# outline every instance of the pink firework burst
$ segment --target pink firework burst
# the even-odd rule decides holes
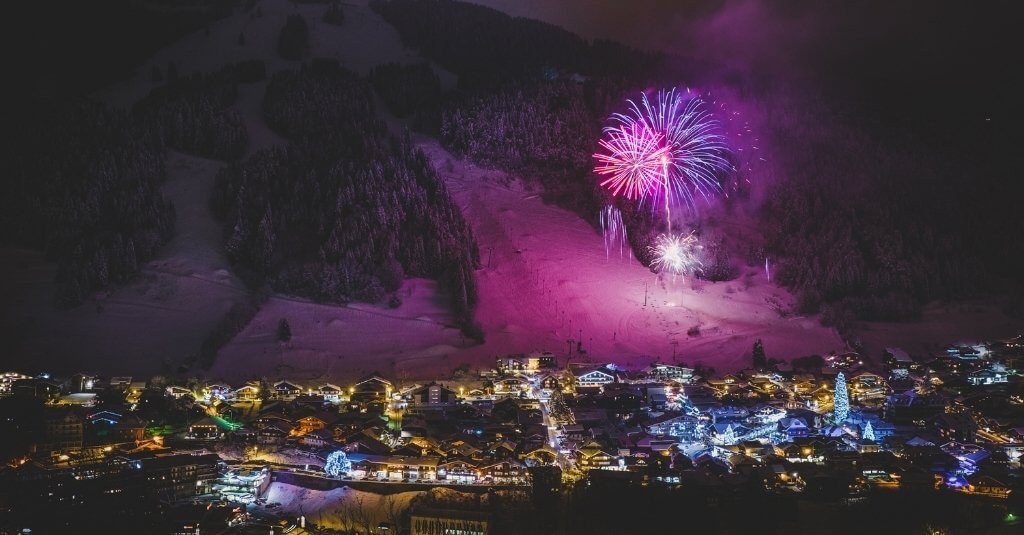
[[[648,196],[663,197],[666,217],[671,222],[670,208],[682,207],[695,214],[697,210],[697,198],[703,198],[708,201],[723,191],[719,177],[732,172],[731,151],[727,144],[720,125],[703,99],[687,91],[683,93],[673,88],[656,92],[651,99],[643,92],[639,101],[627,100],[629,112],[612,114],[612,125],[604,129],[605,139],[598,142],[607,153],[594,155],[600,164],[594,170],[599,174],[612,176],[600,183],[617,195],[621,192],[628,198],[644,201]]]
[[[594,169],[598,174],[608,177],[599,184],[609,188],[614,196],[621,194],[628,199],[644,200],[652,191],[657,190],[662,180],[667,149],[662,143],[663,136],[639,122],[634,122],[605,129],[606,138],[599,141],[600,146],[608,152],[593,154],[600,164]]]

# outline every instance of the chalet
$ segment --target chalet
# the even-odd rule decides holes
[[[793,442],[781,444],[777,448],[776,453],[790,462],[819,462],[823,460],[823,451],[817,443],[804,441],[799,443]]]
[[[553,391],[559,390],[561,386],[559,380],[557,376],[553,374],[546,374],[541,376],[539,383],[542,389]]]
[[[750,412],[749,421],[754,424],[772,424],[777,423],[787,416],[787,411],[783,408],[763,403],[751,407]]]
[[[815,391],[819,386],[816,380],[812,378],[795,378],[792,384],[792,390],[798,395],[806,395]]]
[[[834,394],[832,388],[828,385],[821,384],[808,395],[813,404],[817,406],[830,404],[833,402]]]
[[[509,373],[513,372],[524,371],[526,366],[526,356],[522,353],[512,354],[496,357],[496,363],[495,368],[500,373]]]
[[[708,378],[705,383],[719,396],[727,394],[731,392],[737,391],[746,384],[735,376],[730,374],[721,378],[715,379]]]
[[[186,438],[197,440],[213,440],[223,438],[223,434],[219,426],[216,421],[209,417],[206,417],[190,425]]]
[[[478,470],[475,464],[470,460],[453,456],[443,462],[439,463],[437,467],[436,476],[439,480],[451,481],[455,483],[472,483],[476,481],[478,477]]]
[[[409,457],[390,455],[369,455],[357,456],[353,455],[353,475],[360,475],[360,472],[370,475],[374,475],[394,480],[408,479],[412,480],[427,479],[435,479],[440,459],[436,457]]]
[[[996,384],[1008,382],[1008,376],[1005,370],[995,369],[997,368],[989,368],[975,371],[968,374],[967,379],[968,383],[975,386]]]
[[[229,397],[232,397],[236,400],[246,402],[254,401],[259,399],[260,387],[256,384],[252,384],[250,383],[238,388],[231,393]]]
[[[556,367],[555,356],[551,352],[532,353],[528,355],[522,353],[496,357],[496,369],[502,373],[522,372],[533,373],[543,369]]]
[[[186,396],[192,396],[193,394],[191,390],[187,388],[179,386],[172,385],[165,388],[167,395],[177,400],[185,397]]]
[[[499,462],[483,465],[479,467],[479,473],[481,473],[484,481],[502,484],[519,484],[527,482],[528,478],[528,473],[525,465],[513,459],[506,459]]]
[[[557,452],[548,445],[545,444],[524,452],[523,457],[524,461],[531,460],[542,465],[554,465],[557,459]]]
[[[561,429],[561,433],[567,440],[580,441],[590,438],[592,438],[592,436],[582,424],[577,423],[575,424],[562,425]]]
[[[812,431],[803,418],[794,417],[796,418],[782,418],[778,423],[778,428],[779,432],[783,433],[791,439],[797,437],[802,437],[810,435]]]
[[[948,356],[962,360],[968,361],[979,360],[983,358],[982,350],[978,347],[972,346],[961,346],[949,345],[945,350]]]
[[[590,441],[576,451],[577,458],[581,469],[585,470],[596,469],[603,469],[617,467],[617,457],[605,450],[601,444],[595,441]]]
[[[356,434],[347,438],[344,448],[345,451],[351,453],[359,453],[371,455],[385,455],[390,454],[392,449],[375,437],[373,431],[369,430],[364,430]]]
[[[302,435],[299,439],[299,443],[312,448],[323,448],[328,446],[334,444],[334,434],[330,430],[322,428]]]
[[[671,435],[672,428],[694,418],[677,412],[666,412],[656,416],[653,416],[646,421],[643,426],[648,433],[655,435]]]
[[[548,437],[547,427],[540,424],[534,424],[523,427],[522,441],[525,447],[530,448],[539,447],[547,443]]]
[[[494,391],[496,395],[517,396],[528,391],[531,386],[527,380],[517,377],[510,377],[494,381]]]
[[[230,398],[233,389],[228,385],[224,383],[211,383],[203,389],[206,399],[224,400]]]
[[[302,435],[315,431],[324,429],[336,423],[340,420],[340,413],[329,411],[317,411],[316,413],[310,414],[297,419],[295,422],[298,426],[297,434]]]
[[[291,418],[281,412],[275,411],[268,411],[260,414],[257,418],[252,421],[253,426],[258,429],[271,425],[275,425],[279,427],[286,428],[290,430],[293,425]]]
[[[533,425],[542,424],[543,422],[543,413],[541,409],[520,407],[516,414],[516,423],[523,428]]]
[[[483,453],[482,449],[477,447],[477,443],[462,439],[458,439],[449,443],[445,449],[452,455],[465,458],[474,459],[481,458]]]
[[[894,435],[896,429],[893,423],[882,420],[872,420],[871,422],[873,430],[877,440],[881,441],[883,439]]]
[[[291,424],[286,422],[274,422],[258,429],[257,434],[257,443],[261,445],[274,446],[279,446],[284,445],[291,433]]]
[[[851,394],[859,398],[884,396],[886,394],[887,386],[884,378],[876,374],[864,371],[853,375],[848,382],[848,386]]]
[[[556,357],[553,353],[544,351],[546,352],[531,354],[529,364],[530,365],[536,360],[536,366],[540,369],[549,369],[557,367]]]
[[[672,381],[680,383],[688,383],[692,381],[694,373],[693,369],[689,368],[659,363],[652,363],[650,368],[647,373],[648,378],[655,381],[665,382]]]
[[[576,367],[572,372],[576,388],[598,388],[615,381],[615,373],[603,366],[598,368],[582,367]]]
[[[457,392],[446,387],[435,383],[431,383],[412,390],[407,395],[409,402],[409,406],[413,408],[442,408],[458,404],[460,401]]]
[[[752,457],[739,453],[737,453],[729,456],[726,460],[730,467],[732,472],[742,474],[747,476],[752,475],[755,471],[761,467],[760,461]]]
[[[1004,499],[1008,498],[1011,492],[1011,486],[991,476],[982,474],[968,477],[968,484],[960,489],[960,491],[968,494],[992,498]]]
[[[325,383],[317,388],[317,391],[324,401],[331,403],[341,403],[343,391],[340,387],[329,383]]]
[[[291,382],[285,380],[277,382],[273,386],[273,394],[276,399],[285,400],[293,400],[302,393],[302,387]]]
[[[711,426],[711,433],[713,437],[713,442],[717,444],[732,444],[736,442],[738,438],[750,433],[750,429],[738,423],[718,423]]]
[[[415,457],[423,457],[426,453],[426,449],[422,446],[416,443],[409,442],[393,449],[391,453],[393,455]]]
[[[375,373],[355,384],[353,388],[351,398],[354,400],[362,402],[379,401],[387,399],[394,390],[394,384]]]
[[[944,439],[968,443],[974,442],[977,426],[973,419],[968,414],[960,413],[941,413],[933,418],[931,422],[934,429]]]
[[[750,387],[760,393],[768,394],[772,394],[781,390],[781,385],[773,381],[769,378],[760,376],[752,377],[749,382]]]

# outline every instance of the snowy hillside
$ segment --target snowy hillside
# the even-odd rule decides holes
[[[396,309],[364,304],[345,306],[318,305],[284,296],[273,297],[251,324],[223,349],[210,374],[230,380],[288,373],[295,376],[353,378],[373,370],[408,378],[443,377],[461,363],[489,365],[498,353],[543,350],[555,351],[563,364],[571,348],[574,358],[644,365],[653,360],[701,363],[726,371],[746,366],[753,339],[762,338],[770,358],[788,358],[843,348],[837,333],[819,325],[816,319],[785,316],[793,298],[754,269],[732,282],[712,284],[687,280],[661,281],[642,265],[606,255],[601,234],[575,214],[544,203],[518,179],[452,158],[434,139],[415,137],[415,142],[433,160],[472,227],[481,252],[479,319],[487,336],[484,345],[468,344],[453,326],[450,315],[432,281],[409,280],[401,291],[404,303]],[[74,355],[67,363],[88,357],[93,366],[144,374],[170,369],[197,350],[201,340],[232,303],[244,298],[244,288],[231,273],[221,249],[221,231],[207,209],[211,181],[222,163],[171,153],[168,162],[171,177],[163,191],[178,207],[177,235],[157,259],[146,265],[138,282],[117,290],[95,304],[68,311],[51,311],[44,290],[53,273],[46,266],[23,270],[24,285],[40,291],[23,292],[35,318],[24,342],[35,356]],[[403,48],[395,30],[364,5],[345,5],[346,23],[338,27],[319,22],[325,6],[263,0],[251,13],[237,13],[160,51],[132,77],[97,94],[110,104],[127,107],[152,89],[151,70],[173,61],[182,75],[213,71],[230,62],[261,58],[269,74],[299,65],[279,58],[274,46],[287,14],[301,12],[310,24],[312,57],[332,57],[361,74],[386,61],[422,61],[416,52]],[[252,139],[248,152],[286,142],[267,128],[260,110],[265,83],[241,84],[239,98],[232,108],[242,114]],[[280,345],[272,334],[279,318],[288,318],[295,335],[289,343]],[[436,67],[445,86],[452,86],[453,76]]]

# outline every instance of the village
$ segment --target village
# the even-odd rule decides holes
[[[140,379],[81,373],[66,378],[10,372],[0,376],[0,422],[5,432],[3,481],[22,490],[0,506],[7,513],[57,505],[70,511],[148,500],[163,507],[218,505],[225,527],[295,515],[266,498],[271,483],[321,489],[351,487],[374,493],[447,487],[473,493],[505,488],[537,492],[540,484],[551,497],[580,484],[722,488],[755,481],[769,493],[826,495],[838,500],[860,500],[874,492],[898,489],[957,493],[1006,503],[1012,519],[1024,445],[1024,395],[1019,374],[1024,356],[1024,336],[996,342],[950,346],[940,354],[916,355],[888,347],[877,363],[853,352],[800,358],[788,363],[768,361],[756,344],[751,368],[720,376],[700,367],[657,363],[641,369],[623,369],[612,363],[570,362],[550,351],[498,356],[491,370],[458,369],[447,378],[423,382],[397,382],[375,373],[349,384],[325,382],[309,384],[282,377],[235,385],[197,380]],[[290,527],[306,528],[305,519],[296,517]],[[199,524],[185,515],[181,528]]]

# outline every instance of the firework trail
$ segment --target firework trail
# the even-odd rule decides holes
[[[603,234],[606,252],[606,259],[609,258],[611,250],[617,247],[620,259],[622,258],[624,247],[629,253],[631,259],[631,250],[628,244],[626,230],[622,219],[621,212],[613,206],[607,206],[599,213],[599,218]]]
[[[663,234],[658,236],[654,246],[648,247],[654,256],[651,266],[661,273],[667,272],[676,275],[682,275],[691,274],[701,268],[702,264],[695,253],[700,247],[692,231],[686,235]]]
[[[720,126],[701,97],[674,89],[658,91],[653,100],[643,93],[639,102],[627,100],[629,112],[612,114],[613,125],[603,129],[606,137],[598,143],[606,152],[593,155],[599,162],[594,171],[601,175],[611,175],[600,184],[609,188],[614,196],[622,193],[626,198],[644,201],[649,197],[663,197],[667,217],[671,228],[670,209],[674,206],[682,206],[695,214],[697,196],[709,200],[723,191],[718,176],[733,170],[729,158],[730,151]]]

